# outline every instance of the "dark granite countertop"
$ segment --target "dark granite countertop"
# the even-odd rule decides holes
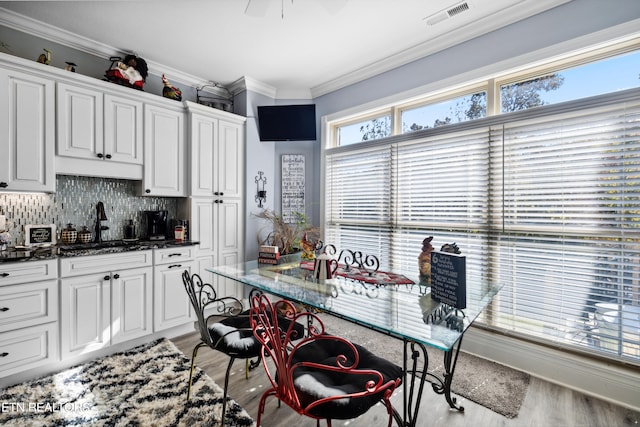
[[[0,251],[0,263],[5,262],[16,262],[32,260],[39,260],[56,259],[62,257],[74,257],[116,253],[173,247],[190,246],[200,243],[197,241],[187,241],[177,242],[174,240],[141,240],[131,241],[115,240],[98,243],[82,243],[69,245],[61,244],[45,247],[33,247],[29,248],[21,247],[11,247],[4,251]]]

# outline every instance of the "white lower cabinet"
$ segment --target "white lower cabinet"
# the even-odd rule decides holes
[[[182,275],[185,270],[192,274],[194,269],[193,246],[187,247],[158,249],[154,250],[154,332],[160,331],[194,321],[196,319],[183,283]]]
[[[90,353],[107,347],[152,335],[156,332],[190,324],[196,319],[182,281],[183,271],[194,272],[199,261],[209,266],[212,260],[195,260],[196,246],[178,246],[168,248],[88,256],[64,257],[54,260],[33,261],[18,263],[0,263],[0,379],[58,361],[85,355],[91,357]]]
[[[243,224],[244,212],[241,200],[228,197],[212,198],[199,198],[193,197],[190,204],[191,216],[191,238],[199,242],[196,248],[195,256],[198,263],[196,272],[200,274],[205,282],[210,282],[221,296],[230,296],[242,299],[244,295],[243,287],[233,280],[215,276],[205,270],[205,268],[223,265],[233,265],[243,262],[244,244],[244,228]]]
[[[59,359],[58,346],[58,296],[57,275],[57,263],[54,259],[47,261],[35,261],[23,263],[1,263],[0,268],[0,378],[9,375],[54,362]]]
[[[57,354],[58,338],[57,330],[58,326],[57,322],[53,323],[48,323],[21,329],[0,333],[0,377],[6,376],[50,363],[58,360]]]
[[[119,276],[112,279],[112,305],[111,309],[112,321],[112,344],[115,344],[144,336],[152,333],[152,313],[153,301],[152,296],[153,268],[148,267],[123,271]]]
[[[62,259],[60,261],[61,278],[60,282],[61,296],[61,352],[63,358],[84,354],[111,345],[147,335],[152,333],[152,250],[144,251]],[[106,265],[110,266],[110,270],[105,270]],[[119,265],[121,269],[112,269]]]
[[[106,273],[94,274],[61,280],[61,333],[62,357],[64,358],[90,352],[110,345],[111,328],[110,309],[110,301],[111,283],[110,276]]]

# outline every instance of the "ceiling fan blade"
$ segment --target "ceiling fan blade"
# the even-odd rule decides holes
[[[264,17],[270,4],[270,0],[248,0],[248,2],[244,13],[249,16],[258,17]]]

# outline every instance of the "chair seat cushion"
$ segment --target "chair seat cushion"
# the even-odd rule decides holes
[[[247,311],[235,316],[229,317],[213,324],[209,328],[209,332],[216,349],[224,353],[240,358],[251,358],[256,357],[260,354],[261,345],[254,337]]]
[[[255,338],[251,327],[249,315],[249,309],[236,316],[228,317],[218,322],[211,325],[209,329],[214,344],[220,340],[216,347],[216,349],[239,358],[251,358],[256,357],[260,354],[261,345],[259,341]],[[304,335],[304,326],[296,322],[293,327],[295,332],[293,339],[301,339]],[[278,316],[280,329],[286,330],[292,322],[282,316]]]
[[[328,397],[364,391],[368,380],[378,380],[374,376],[354,373],[336,372],[306,367],[294,370],[294,384],[302,404],[305,406],[317,400]],[[354,418],[364,413],[383,397],[383,391],[363,397],[339,399],[319,406],[309,411],[312,415],[323,418],[338,419],[347,419]],[[329,339],[323,339],[308,343],[297,350],[293,357],[294,362],[310,361],[336,367],[337,356],[342,355],[347,356],[349,360],[348,365],[354,361],[352,352],[345,343]],[[383,377],[383,384],[403,377],[402,368],[387,360],[377,356],[365,348],[354,343],[360,357],[359,363],[356,369],[366,369],[375,370],[381,373]]]

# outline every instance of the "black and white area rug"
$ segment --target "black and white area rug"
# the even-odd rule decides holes
[[[0,425],[21,426],[203,426],[218,427],[222,425],[220,421],[223,391],[210,377],[196,367],[190,401],[186,401],[190,363],[189,359],[169,340],[161,339],[123,352],[114,354],[69,369],[56,374],[13,386],[0,391]],[[255,426],[254,422],[244,409],[228,398],[224,426],[229,427]]]

